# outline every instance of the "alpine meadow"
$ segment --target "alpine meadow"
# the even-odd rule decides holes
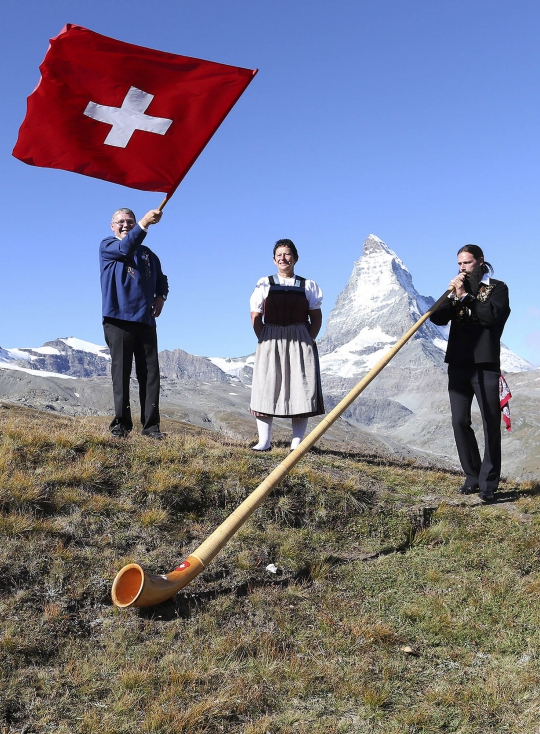
[[[537,483],[503,483],[498,504],[484,507],[476,497],[455,497],[456,474],[413,461],[401,461],[372,450],[340,450],[325,440],[289,475],[204,572],[172,600],[148,609],[115,610],[109,597],[112,579],[123,564],[136,560],[153,573],[167,573],[214,529],[288,452],[283,440],[271,454],[256,455],[244,443],[177,421],[165,421],[168,441],[153,443],[135,435],[125,442],[109,437],[106,418],[57,416],[6,403],[0,408],[1,563],[0,716],[5,734],[34,733],[228,732],[421,733],[536,732],[540,723],[539,694],[540,488]]]

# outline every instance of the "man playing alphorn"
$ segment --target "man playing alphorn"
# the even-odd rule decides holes
[[[439,327],[451,323],[445,361],[448,365],[448,386],[454,434],[459,457],[465,476],[464,484],[459,491],[464,495],[478,491],[480,499],[493,503],[498,487],[501,469],[501,416],[499,392],[500,362],[500,342],[504,326],[510,313],[508,289],[505,283],[489,276],[494,272],[492,266],[485,261],[481,248],[475,245],[466,245],[458,251],[458,275],[450,281],[449,287],[454,290],[447,300],[429,319]],[[476,396],[482,417],[485,443],[483,460],[481,459],[475,434],[471,424],[471,408],[473,396]]]

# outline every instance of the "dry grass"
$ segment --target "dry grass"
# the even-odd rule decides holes
[[[540,729],[539,685],[540,503],[535,485],[521,486],[511,513],[504,506],[482,507],[472,501],[455,502],[456,476],[408,465],[386,466],[367,458],[320,450],[312,452],[255,514],[206,571],[174,599],[152,609],[119,611],[110,606],[110,584],[120,566],[135,559],[157,574],[170,571],[232,511],[285,455],[285,449],[257,456],[243,446],[202,431],[185,429],[157,445],[135,435],[125,442],[110,438],[101,419],[68,419],[0,407],[0,729],[1,733],[115,734],[287,733],[428,734],[432,732],[537,734]],[[279,567],[276,576],[264,570],[270,562]]]

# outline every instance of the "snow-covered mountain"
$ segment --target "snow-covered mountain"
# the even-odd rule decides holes
[[[362,256],[354,265],[349,282],[339,296],[327,322],[326,331],[319,343],[323,376],[341,378],[348,382],[351,378],[358,378],[371,369],[398,340],[435,303],[432,297],[420,295],[415,288],[409,271],[395,252],[376,236],[372,234],[364,241]],[[435,326],[428,319],[413,337],[413,343],[406,348],[411,359],[421,351],[429,363],[442,367],[447,343],[447,329]],[[504,347],[501,353],[503,370],[512,372],[534,369],[528,362]],[[402,365],[405,358],[403,354],[399,360]]]
[[[235,378],[246,384],[251,385],[253,373],[253,367],[255,355],[251,355],[240,357],[209,357],[208,359],[217,367],[230,377]]]
[[[380,238],[370,234],[364,243],[362,256],[354,265],[350,280],[339,296],[327,322],[325,336],[318,342],[321,353],[328,353],[348,344],[354,354],[373,353],[373,347],[384,349],[389,343],[395,343],[420,317],[434,302],[434,298],[422,296],[415,290],[410,272],[396,254]],[[428,321],[421,328],[417,335],[433,340],[442,338],[439,329]]]
[[[39,372],[41,377],[94,377],[108,374],[110,367],[110,357],[108,347],[101,346],[73,337],[66,337],[47,342],[41,347],[0,349],[0,368],[17,370],[29,373]]]
[[[47,342],[41,347],[0,349],[0,369],[6,369],[20,371],[30,374],[37,374],[41,377],[59,377],[65,379],[109,376],[111,358],[107,347],[72,337],[66,337]],[[229,382],[236,377],[235,370],[223,370],[210,359],[190,354],[180,349],[160,351],[160,369],[162,377],[174,380],[197,380],[201,382]],[[240,371],[243,364],[236,371]]]

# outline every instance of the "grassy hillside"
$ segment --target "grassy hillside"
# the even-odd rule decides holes
[[[538,485],[505,486],[504,502],[483,507],[476,497],[462,498],[456,494],[459,476],[371,457],[322,449],[312,451],[204,572],[172,600],[152,609],[117,611],[110,603],[110,587],[117,570],[134,559],[155,573],[168,573],[204,539],[286,455],[286,447],[257,456],[244,445],[171,422],[167,442],[155,444],[136,435],[123,442],[108,437],[105,419],[69,419],[0,405],[0,732],[9,733],[99,734],[238,732],[249,734],[360,732],[390,734],[445,732],[471,733],[514,732],[537,734],[540,728],[540,550]],[[276,575],[265,570],[269,562],[279,567]]]

